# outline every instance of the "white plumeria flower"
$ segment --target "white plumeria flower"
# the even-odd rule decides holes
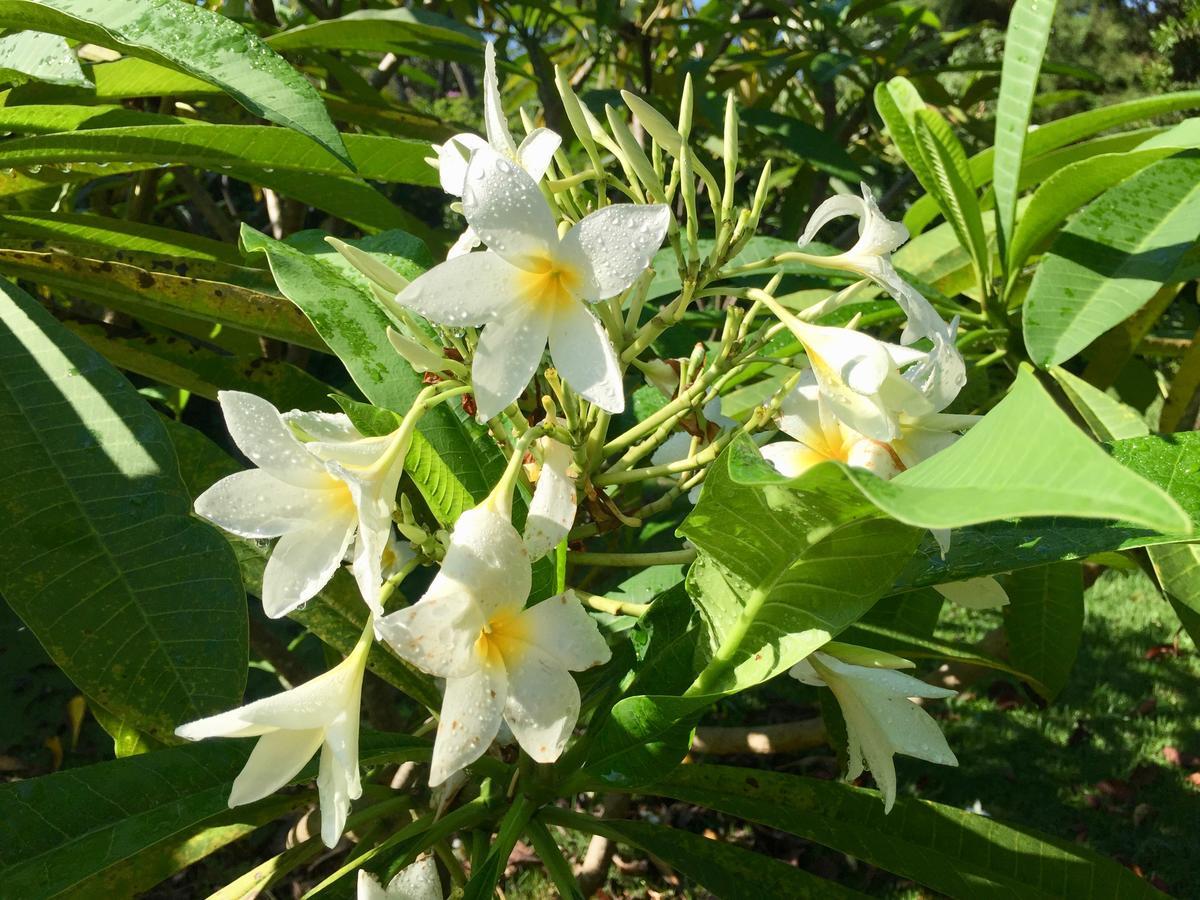
[[[543,456],[525,524],[524,539],[531,561],[536,561],[556,548],[568,534],[576,516],[577,502],[572,449],[566,445],[548,436],[538,439],[537,446]]]
[[[272,618],[286,615],[316,594],[334,574],[354,541],[352,568],[366,602],[377,611],[380,582],[380,560],[390,529],[390,517],[407,447],[406,429],[385,437],[363,438],[344,416],[295,412],[282,414],[266,400],[245,392],[221,391],[219,399],[230,434],[239,448],[258,468],[236,473],[216,483],[195,500],[196,513],[229,531],[245,538],[263,539],[279,537],[264,571],[262,598],[265,613]],[[314,439],[305,444],[288,424],[293,422]]]
[[[591,213],[560,238],[549,206],[528,173],[488,147],[480,147],[471,156],[463,198],[464,214],[489,250],[449,259],[421,276],[397,296],[397,301],[437,323],[454,327],[486,325],[475,350],[471,372],[480,420],[491,419],[518,398],[535,372],[548,341],[556,370],[577,393],[611,413],[622,412],[625,404],[620,367],[609,337],[587,305],[622,293],[646,269],[665,235],[671,214],[665,205],[615,204]]]
[[[358,871],[356,900],[443,900],[443,891],[434,857],[430,855],[422,858],[401,870],[385,887],[373,876],[364,869]]]
[[[349,655],[333,669],[289,691],[253,702],[240,708],[177,727],[176,736],[193,741],[214,737],[260,737],[246,764],[234,782],[228,801],[230,808],[261,800],[283,787],[299,773],[318,750],[322,751],[317,782],[320,801],[322,839],[327,846],[334,847],[343,832],[351,801],[361,796],[358,750],[360,703],[363,674],[374,634],[370,622]]]
[[[761,449],[762,454],[784,477],[795,478],[822,462],[835,461],[870,471],[880,477],[887,479],[902,471],[903,466],[888,444],[864,436],[845,425],[834,415],[812,376],[803,380],[781,402],[780,429],[794,440],[770,443]]]
[[[472,153],[481,147],[488,147],[518,165],[527,172],[535,183],[542,179],[562,138],[550,129],[538,128],[531,130],[518,147],[514,140],[503,112],[497,77],[494,43],[488,42],[485,48],[485,68],[483,84],[485,139],[473,133],[463,133],[452,136],[442,145],[432,145],[438,157],[426,160],[438,169],[442,189],[451,196],[463,197],[468,163]],[[447,254],[452,258],[468,252],[481,243],[478,234],[469,226]]]
[[[581,698],[571,673],[607,662],[611,653],[597,626],[571,591],[524,608],[531,585],[529,551],[511,523],[508,506],[491,499],[462,515],[455,524],[441,569],[423,598],[413,605],[380,619],[379,631],[400,656],[427,673],[447,680],[428,783],[434,787],[484,754],[505,721],[521,746],[538,763],[557,760],[577,720]]]
[[[1009,599],[1002,585],[994,577],[978,577],[960,581],[934,585],[934,590],[950,601],[965,608],[979,610],[1001,608],[1009,603]]]
[[[901,340],[905,345],[923,337],[932,340],[934,349],[927,359],[909,371],[908,376],[922,391],[937,410],[944,409],[957,395],[966,381],[965,366],[955,344],[955,326],[946,323],[927,300],[898,274],[891,261],[891,254],[908,239],[909,233],[902,223],[888,220],[879,209],[868,187],[863,183],[861,198],[853,195],[840,195],[829,198],[815,210],[798,242],[801,247],[810,243],[820,229],[831,220],[849,215],[858,219],[859,238],[851,249],[841,254],[820,258],[820,265],[850,271],[868,278],[890,293],[906,314],[907,322]]]
[[[854,653],[856,657],[873,657],[874,665],[855,665],[823,652],[815,652],[791,669],[788,674],[806,684],[829,687],[837,700],[847,726],[848,779],[854,780],[868,767],[883,795],[885,811],[890,812],[895,800],[897,782],[893,756],[898,753],[944,765],[957,766],[957,761],[935,720],[910,697],[945,698],[956,694],[951,690],[933,686],[893,669],[911,666],[910,662],[886,654]]]

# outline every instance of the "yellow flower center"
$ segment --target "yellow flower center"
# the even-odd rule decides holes
[[[534,261],[533,265],[530,269],[522,271],[520,278],[520,288],[528,301],[546,308],[553,308],[566,304],[578,295],[582,282],[579,272],[572,266],[565,264],[559,260],[543,257]]]
[[[329,474],[328,479],[328,489],[330,493],[330,504],[335,510],[348,512],[356,506],[349,486],[343,481]]]
[[[475,645],[476,652],[482,660],[490,660],[493,664],[502,661],[509,665],[517,660],[523,652],[528,636],[528,627],[522,616],[523,608],[519,606],[509,606],[494,612],[481,631]]]

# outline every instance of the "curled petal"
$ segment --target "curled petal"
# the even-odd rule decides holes
[[[802,247],[810,243],[825,224],[838,218],[852,216],[862,221],[866,214],[866,208],[862,198],[851,194],[839,194],[828,198],[815,209],[797,243]]]
[[[455,772],[469,765],[484,754],[499,729],[508,690],[508,681],[503,664],[490,659],[473,672],[460,676],[448,678],[430,768],[429,785],[435,788]]]
[[[452,136],[442,145],[434,147],[437,153],[437,165],[441,187],[448,194],[458,197],[462,196],[469,160],[472,153],[481,146],[487,146],[487,141],[475,134],[463,133]]]
[[[338,443],[343,442],[353,442],[362,440],[363,436],[345,414],[293,410],[281,415],[286,424],[298,430],[305,436],[313,441]]]
[[[322,496],[328,492],[285,483],[263,469],[253,469],[235,473],[217,482],[197,498],[195,504],[196,513],[232,533],[245,537],[259,539],[277,537],[287,532],[304,528],[310,523],[314,507],[320,505]]]
[[[481,244],[481,239],[469,225],[450,248],[447,253],[446,259],[449,260],[469,253]]]
[[[231,808],[260,800],[274,793],[293,779],[320,748],[323,738],[323,728],[315,728],[301,731],[276,731],[262,735],[242,770],[234,781],[228,803]]]
[[[329,848],[336,846],[344,830],[351,802],[361,796],[361,787],[357,756],[357,732],[358,712],[357,708],[354,712],[355,743],[353,760],[348,762],[339,755],[327,739],[322,749],[320,767],[317,782],[320,804],[322,841]]]
[[[574,459],[571,449],[560,442],[544,438],[541,442],[544,459],[530,505],[525,527],[524,539],[532,560],[537,560],[555,548],[567,535],[575,519],[577,502],[574,478],[568,473]]]
[[[538,763],[554,762],[561,753],[575,725],[580,707],[580,695],[574,680],[564,665],[554,656],[537,646],[527,645],[515,660],[508,660],[508,696],[503,715],[521,747]]]
[[[670,209],[664,205],[615,204],[589,214],[572,228],[562,240],[562,253],[574,262],[583,275],[582,297],[592,302],[617,295],[629,287],[646,270],[665,237],[670,220]]]
[[[281,617],[313,597],[332,577],[341,563],[352,540],[357,523],[353,503],[348,499],[341,507],[330,510],[314,510],[320,517],[306,528],[285,533],[275,545],[264,571],[262,597],[264,612],[271,618]]]
[[[551,355],[556,369],[573,390],[610,413],[617,414],[625,409],[625,400],[620,370],[614,349],[603,326],[585,305],[577,301],[562,304],[556,311],[549,335]]]
[[[422,275],[396,296],[396,303],[413,310],[432,322],[453,327],[478,326],[494,320],[506,312],[521,290],[520,271],[493,252],[471,253],[445,261]]]
[[[527,270],[535,269],[555,256],[559,244],[556,226],[550,210],[534,179],[514,161],[500,155],[489,147],[476,150],[469,164],[463,198],[463,210],[468,223],[488,248],[516,267]]]
[[[238,391],[220,391],[218,397],[230,435],[239,448],[253,463],[281,480],[299,487],[324,487],[326,478],[323,466],[309,454],[285,423],[277,409],[267,401],[252,394]]]
[[[488,142],[496,150],[510,157],[515,156],[516,148],[504,114],[499,89],[496,65],[494,42],[488,42],[485,48],[485,66],[483,92],[484,106],[484,121]]]
[[[548,169],[554,154],[561,144],[561,136],[547,128],[536,128],[527,135],[516,152],[518,163],[528,172],[535,182],[540,182]]]
[[[551,325],[550,318],[537,308],[525,307],[511,310],[506,317],[492,322],[483,330],[473,358],[471,377],[476,400],[478,417],[483,421],[499,414],[521,395],[536,371],[546,347]]]
[[[568,670],[581,671],[606,663],[611,657],[611,651],[594,620],[587,612],[573,591],[569,590],[563,594],[548,598],[525,610],[522,616],[522,622],[526,629],[527,641],[552,656]]]

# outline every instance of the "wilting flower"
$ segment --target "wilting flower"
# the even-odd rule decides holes
[[[531,175],[487,146],[472,153],[463,196],[464,216],[489,250],[449,259],[421,276],[397,296],[397,301],[437,323],[455,327],[485,325],[472,360],[472,379],[480,419],[492,418],[516,400],[536,370],[548,341],[557,372],[577,393],[613,414],[624,410],[624,394],[616,355],[608,336],[587,305],[622,293],[646,268],[665,235],[670,216],[667,206],[622,204],[608,206],[588,215],[560,238],[550,209]]]
[[[851,195],[840,195],[829,198],[815,210],[798,242],[801,247],[809,243],[820,229],[831,220],[849,215],[858,218],[859,238],[853,247],[844,253],[820,258],[820,265],[850,271],[869,278],[890,293],[904,311],[908,320],[901,340],[905,345],[921,338],[929,338],[935,347],[928,357],[908,371],[907,376],[926,396],[936,410],[944,409],[960,391],[966,380],[964,363],[954,344],[955,327],[946,323],[927,300],[898,274],[891,261],[891,254],[909,238],[908,231],[902,223],[889,221],[879,209],[868,187],[863,183],[861,198]]]
[[[262,597],[265,613],[273,618],[285,615],[316,594],[331,578],[354,541],[351,566],[367,604],[377,610],[380,585],[380,558],[391,530],[390,518],[408,444],[408,432],[402,428],[384,437],[363,438],[345,416],[294,412],[282,414],[266,400],[245,392],[221,391],[218,397],[231,435],[239,448],[258,468],[236,473],[216,483],[196,499],[196,512],[237,536],[260,539],[279,537],[264,571]],[[303,431],[309,442],[299,440],[292,424]]]
[[[245,766],[234,782],[228,803],[231,808],[264,799],[291,781],[319,749],[321,753],[317,783],[320,801],[322,839],[327,846],[334,847],[342,834],[351,801],[361,796],[358,756],[360,697],[364,670],[374,631],[369,622],[351,653],[333,669],[289,691],[253,702],[240,708],[180,726],[175,733],[182,738],[194,741],[214,737],[259,737]]]
[[[443,891],[437,870],[436,862],[432,854],[423,857],[400,871],[384,888],[377,879],[365,870],[359,869],[357,883],[357,900],[443,900]]]
[[[557,760],[577,720],[581,698],[570,671],[581,671],[609,660],[610,651],[597,627],[571,591],[524,608],[532,581],[528,550],[510,522],[508,508],[490,498],[484,504],[462,514],[455,525],[441,569],[424,596],[412,606],[388,615],[377,623],[381,634],[400,656],[430,674],[447,680],[428,782],[433,787],[482,756],[505,721],[524,750],[538,763]]]
[[[960,606],[971,609],[994,609],[1008,605],[1009,599],[1005,590],[994,577],[978,577],[960,581],[934,585],[934,590],[950,601]]]
[[[577,507],[575,477],[572,473],[573,455],[570,447],[550,437],[543,437],[537,442],[542,458],[525,524],[524,540],[531,559],[536,561],[557,547],[569,532],[575,518]]]
[[[945,765],[956,766],[957,762],[935,720],[910,697],[943,698],[955,695],[954,691],[930,685],[893,669],[912,664],[889,654],[874,654],[873,666],[851,664],[824,652],[815,652],[792,668],[789,674],[806,684],[829,687],[837,700],[847,726],[848,778],[852,780],[869,768],[883,795],[886,812],[894,805],[897,784],[893,756],[898,753]],[[872,655],[861,651],[854,656]]]
[[[452,136],[442,145],[432,145],[438,157],[425,160],[437,168],[442,189],[454,197],[463,197],[468,164],[472,153],[481,147],[488,147],[518,165],[530,175],[534,182],[540,182],[561,142],[561,137],[550,129],[538,127],[531,131],[518,146],[514,140],[503,112],[497,77],[494,42],[487,42],[485,49],[485,67],[483,85],[485,139],[473,133],[462,133]],[[448,259],[466,253],[479,244],[479,237],[469,225],[448,253]]]

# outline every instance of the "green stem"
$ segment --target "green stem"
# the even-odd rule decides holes
[[[696,550],[689,548],[683,548],[678,550],[654,552],[631,553],[605,552],[570,552],[567,559],[574,564],[599,567],[620,567],[643,568],[655,565],[680,564],[691,563],[696,557]]]
[[[579,588],[573,588],[574,593],[584,604],[593,609],[613,615],[625,615],[640,617],[650,610],[651,604],[647,603],[634,603],[596,595]]]
[[[566,900],[585,900],[568,862],[557,843],[539,817],[535,817],[528,822],[526,830],[536,852],[558,890],[560,896]]]

